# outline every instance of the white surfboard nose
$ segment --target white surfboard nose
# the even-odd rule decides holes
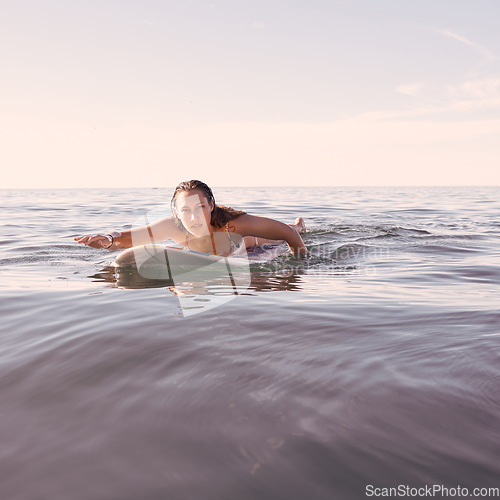
[[[227,303],[241,293],[249,289],[251,282],[251,277],[249,263],[245,255],[238,257],[226,257],[206,254],[184,250],[179,248],[156,245],[144,245],[135,249],[135,253],[138,273],[146,279],[155,279],[172,280],[184,316],[189,316],[209,310]]]

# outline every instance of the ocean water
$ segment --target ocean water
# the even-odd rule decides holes
[[[170,189],[86,190],[1,190],[0,235],[0,498],[9,500],[304,499],[366,499],[367,488],[412,487],[491,488],[500,486],[500,187],[348,188],[215,188],[217,202],[290,223],[300,214],[309,228],[304,236],[311,258],[297,261],[286,257],[252,265],[249,285],[235,296],[216,281],[180,284],[145,279],[129,270],[117,270],[110,265],[116,253],[76,245],[73,236],[130,227],[146,213],[160,213],[172,194]],[[191,298],[191,315],[183,309],[181,297]]]

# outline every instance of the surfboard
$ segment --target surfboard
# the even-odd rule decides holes
[[[228,275],[234,287],[237,278],[244,281],[243,286],[248,280],[243,276],[250,273],[250,264],[256,264],[268,262],[276,257],[289,253],[286,245],[278,245],[255,247],[248,252],[244,251],[237,255],[223,256],[210,254],[182,248],[155,244],[156,245],[146,245],[133,249],[138,272],[145,278],[154,279],[178,279],[182,276],[183,281],[189,279],[198,281],[215,279]]]
[[[133,265],[141,277],[147,280],[162,280],[167,283],[172,281],[174,286],[168,285],[170,291],[175,293],[178,299],[182,313],[185,317],[194,315],[226,304],[241,294],[247,294],[251,287],[252,279],[251,264],[260,264],[269,262],[276,257],[290,253],[286,244],[255,247],[251,248],[246,251],[243,247],[239,255],[224,256],[214,255],[176,247],[155,244],[135,247],[129,257],[134,259],[129,265]],[[115,266],[120,267],[116,262]]]

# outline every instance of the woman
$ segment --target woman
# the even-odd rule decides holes
[[[297,218],[294,225],[287,225],[273,219],[255,216],[216,204],[212,190],[198,179],[180,183],[176,188],[171,201],[172,215],[151,224],[122,232],[116,232],[104,235],[98,234],[88,236],[74,237],[75,241],[96,248],[105,248],[111,250],[126,248],[130,249],[119,254],[115,262],[118,265],[135,264],[133,247],[157,243],[169,239],[191,250],[225,256],[238,254],[250,247],[266,244],[275,244],[286,241],[291,251],[297,256],[304,256],[308,253],[299,233],[305,231],[305,225],[302,218]]]

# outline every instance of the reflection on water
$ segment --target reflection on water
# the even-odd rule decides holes
[[[147,279],[136,267],[130,266],[119,268],[112,266],[107,266],[98,272],[88,277],[95,281],[108,283],[110,287],[116,287],[126,289],[166,288],[178,298],[183,315],[188,316],[209,310],[227,303],[240,295],[252,295],[256,292],[273,291],[301,291],[301,280],[299,272],[295,273],[288,269],[280,273],[258,272],[251,273],[248,286],[229,286],[225,277],[199,281],[191,281],[180,279]]]
[[[137,268],[132,266],[120,268],[112,266],[105,266],[98,272],[89,276],[92,281],[108,283],[110,287],[116,287],[128,289],[166,288],[171,290],[178,296],[182,289],[182,295],[190,294],[199,295],[218,295],[221,291],[221,283],[216,279],[203,282],[176,281],[168,279],[148,279],[141,275]],[[267,291],[301,291],[301,270],[294,272],[290,268],[277,273],[263,272],[252,272],[250,284],[245,293]],[[243,289],[237,292],[243,294]]]

